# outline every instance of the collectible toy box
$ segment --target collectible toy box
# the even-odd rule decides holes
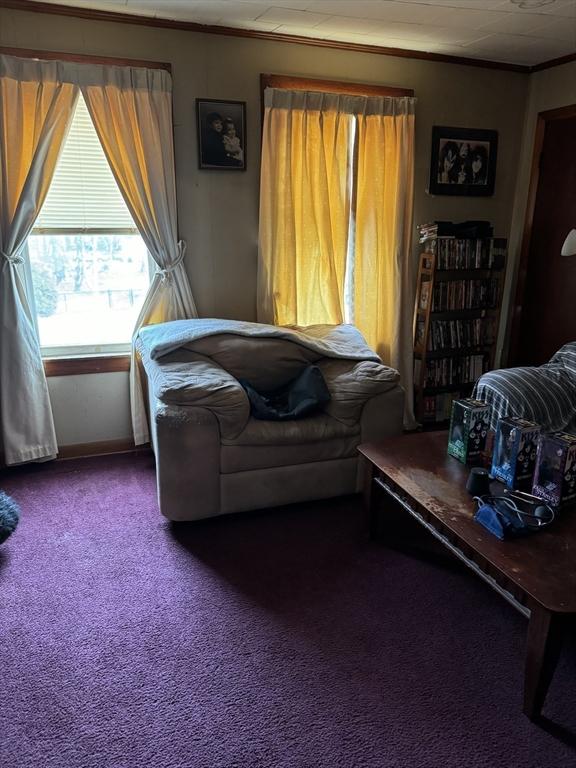
[[[485,448],[490,416],[490,407],[484,403],[470,398],[454,400],[450,425],[448,445],[448,453],[464,463],[468,462],[479,457]]]
[[[544,436],[539,441],[532,493],[547,501],[553,508],[572,502],[576,500],[576,435],[559,432]]]
[[[499,419],[496,431],[491,471],[492,476],[504,483],[510,489],[530,490],[533,478],[539,437],[541,429],[539,425],[520,418],[507,417]]]

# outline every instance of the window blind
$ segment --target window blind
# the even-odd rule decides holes
[[[81,93],[70,129],[62,150],[49,191],[39,216],[33,230],[55,229],[60,230],[136,230],[134,222],[122,197],[107,161]]]

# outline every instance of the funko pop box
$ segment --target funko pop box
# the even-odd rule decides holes
[[[448,454],[465,463],[480,457],[485,448],[489,426],[490,414],[490,407],[483,402],[470,398],[454,400],[452,410],[448,442]]]
[[[537,424],[520,418],[510,417],[502,417],[498,421],[494,443],[491,471],[492,476],[505,484],[510,489],[531,490],[536,460],[538,443],[541,427]]]
[[[555,507],[576,501],[576,435],[560,432],[547,435],[543,435],[539,441],[532,493]]]

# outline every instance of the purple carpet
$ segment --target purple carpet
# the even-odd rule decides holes
[[[474,576],[427,562],[367,541],[358,500],[348,498],[173,527],[158,514],[152,457],[142,455],[99,458],[12,470],[0,483],[21,504],[22,523],[0,550],[0,764],[2,768],[529,768],[559,768],[576,765],[576,643],[568,641],[547,700],[545,728],[533,725],[520,713],[526,621]]]

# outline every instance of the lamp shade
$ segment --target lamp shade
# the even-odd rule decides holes
[[[572,229],[568,234],[565,240],[561,250],[561,256],[571,256],[576,255],[576,229]]]

